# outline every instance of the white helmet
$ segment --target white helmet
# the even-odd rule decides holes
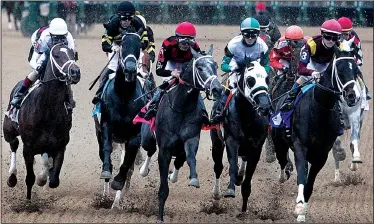
[[[141,15],[136,15],[136,17],[138,17],[142,22],[144,26],[145,29],[147,27],[145,18]]]
[[[51,34],[54,35],[66,35],[68,32],[67,25],[65,21],[63,19],[59,18],[55,18],[50,22],[49,29]]]

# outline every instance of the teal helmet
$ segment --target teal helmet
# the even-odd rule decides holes
[[[252,30],[256,31],[254,30],[260,31],[260,25],[258,21],[255,18],[250,17],[246,18],[240,25],[240,29],[242,33],[245,30]]]

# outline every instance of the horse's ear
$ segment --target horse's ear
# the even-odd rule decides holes
[[[194,58],[197,58],[198,56],[198,52],[191,47],[190,48],[191,52]]]
[[[212,56],[213,52],[213,44],[211,44],[210,47],[209,52],[208,50],[208,54]]]

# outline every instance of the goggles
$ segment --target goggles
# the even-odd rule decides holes
[[[287,42],[290,46],[298,48],[302,47],[305,43],[304,39],[296,40],[287,39]]]
[[[183,37],[179,37],[178,39],[178,43],[185,46],[191,46],[195,44],[195,40],[193,38]]]
[[[126,15],[120,15],[120,20],[123,21],[129,21],[133,20],[134,16]]]
[[[323,38],[329,41],[332,41],[330,40],[335,41],[337,41],[341,38],[337,35],[335,36],[334,34],[334,36],[326,34],[323,34]]]
[[[242,36],[246,39],[256,39],[259,35],[259,33],[250,33],[242,32]]]
[[[342,32],[341,35],[344,36],[349,36],[351,33],[351,31],[346,31],[348,32]]]

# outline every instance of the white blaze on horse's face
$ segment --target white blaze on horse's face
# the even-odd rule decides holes
[[[264,67],[260,65],[257,61],[253,61],[255,62],[250,62],[254,65],[253,66],[246,68],[244,73],[245,89],[245,95],[247,98],[254,99],[255,96],[261,93],[267,93],[268,87],[266,80],[266,79],[268,75]]]

